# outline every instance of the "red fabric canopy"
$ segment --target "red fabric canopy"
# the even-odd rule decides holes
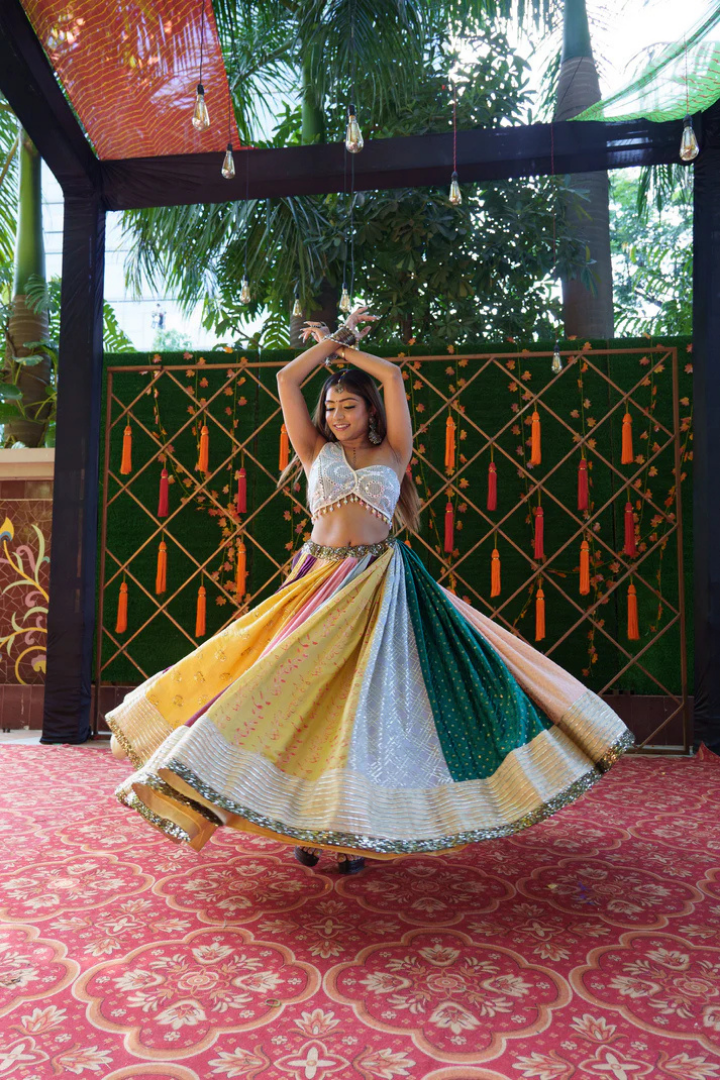
[[[229,89],[211,1],[205,0],[205,23],[202,77],[211,125],[205,132],[197,132],[190,123],[199,73],[203,0],[122,0],[118,3],[78,0],[23,0],[23,7],[98,156],[104,160],[225,150],[229,137],[236,148],[240,143],[230,104]]]

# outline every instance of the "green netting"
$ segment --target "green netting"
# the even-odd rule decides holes
[[[616,121],[643,118],[653,121],[681,119],[688,113],[693,114],[706,110],[720,98],[720,7],[713,1],[711,13],[705,15],[678,41],[666,46],[641,74],[627,86],[613,95],[591,106],[573,119],[578,120],[609,120]]]

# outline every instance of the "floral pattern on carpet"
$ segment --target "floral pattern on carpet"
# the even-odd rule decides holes
[[[113,790],[130,768],[95,746],[1,746],[0,768],[0,1080],[46,1080],[63,1075],[99,1080],[593,1080],[720,1080],[720,760],[624,757],[592,791],[543,823],[517,834],[437,857],[422,854],[401,862],[370,862],[359,876],[341,876],[328,855],[313,869],[297,864],[290,849],[272,840],[220,829],[200,853],[174,844],[114,800]]]

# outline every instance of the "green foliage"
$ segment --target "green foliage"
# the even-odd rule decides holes
[[[153,340],[152,349],[159,351],[177,351],[190,348],[192,344],[190,337],[173,328],[166,330],[157,330]],[[106,351],[116,351],[109,348]]]
[[[643,170],[638,177],[625,173],[612,175],[611,209],[613,225],[611,236],[617,333],[626,334],[690,334],[692,327],[692,171],[669,165],[659,170]]]
[[[26,295],[28,304],[34,311],[48,311],[48,337],[41,341],[21,343],[31,351],[27,357],[12,356],[16,366],[16,376],[20,368],[37,365],[45,357],[50,357],[51,371],[46,397],[43,402],[32,404],[33,414],[49,402],[50,408],[42,444],[49,447],[55,446],[58,371],[58,342],[60,331],[60,313],[61,279],[56,277],[47,282],[38,276],[28,279]],[[0,383],[0,427],[9,420],[29,417],[23,404],[20,389],[10,378],[7,368]],[[133,344],[119,326],[112,306],[105,301],[103,312],[103,345],[105,350],[114,353],[126,353],[135,351]],[[9,301],[2,309],[3,326],[7,325],[11,305]],[[10,269],[8,281],[13,277]],[[4,445],[1,433],[0,445]]]
[[[321,292],[346,284],[382,317],[378,338],[385,345],[420,334],[426,342],[451,337],[460,342],[481,336],[554,334],[560,313],[551,282],[560,274],[588,274],[586,247],[566,229],[563,208],[564,179],[556,178],[463,185],[463,205],[456,209],[449,204],[446,187],[356,193],[351,210],[349,196],[343,194],[126,212],[124,224],[132,239],[128,279],[139,290],[144,280],[167,283],[188,310],[203,302],[205,324],[227,342],[247,341],[246,324],[264,314],[267,320],[260,340],[265,347],[280,347],[287,339],[288,312],[297,287],[305,311],[316,309]],[[403,57],[404,66],[414,66],[415,92],[411,98],[399,91],[390,68],[390,89],[359,116],[366,137],[377,138],[449,131],[452,121],[451,92],[446,72],[454,70],[459,128],[498,128],[505,123],[521,123],[531,103],[525,84],[526,63],[513,52],[499,27],[476,22],[466,42],[473,61],[462,65],[441,33],[425,34],[422,59]],[[303,109],[286,106],[278,114],[272,145],[296,144],[302,140]],[[348,91],[346,77],[344,91],[323,101],[327,139],[343,139]],[[364,70],[358,81],[358,102],[372,100],[372,76]],[[240,283],[247,267],[254,301],[249,306],[239,304]],[[557,258],[553,267],[553,231],[557,242]],[[355,275],[351,270],[354,238]]]

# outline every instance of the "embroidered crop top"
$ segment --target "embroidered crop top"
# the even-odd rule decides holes
[[[320,516],[335,510],[338,506],[351,501],[360,503],[391,526],[395,508],[400,494],[400,482],[395,472],[390,466],[381,464],[364,467],[356,470],[351,467],[340,443],[328,441],[323,446],[311,466],[308,478],[308,499],[313,522]]]

